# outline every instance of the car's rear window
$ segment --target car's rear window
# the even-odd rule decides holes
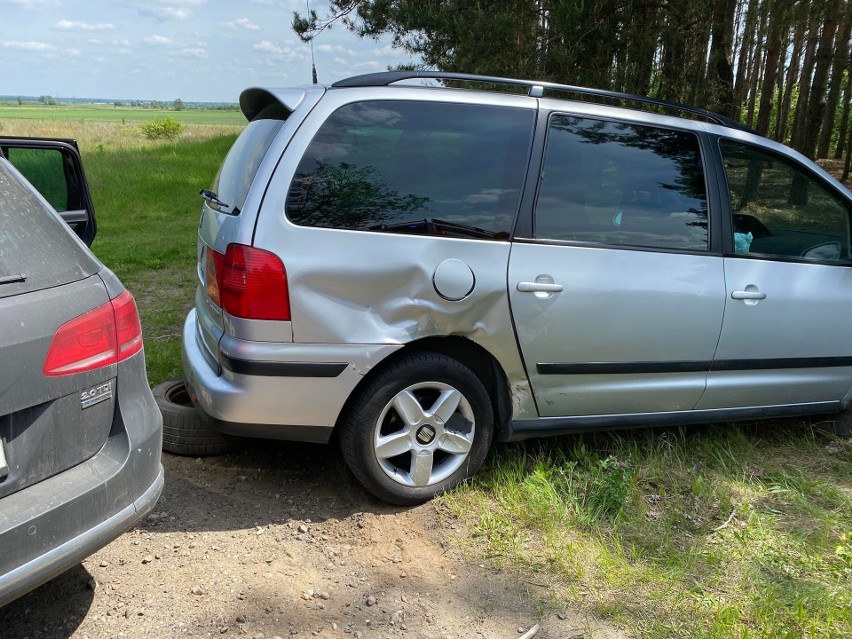
[[[293,223],[307,226],[490,239],[508,239],[520,198],[533,127],[534,110],[510,107],[411,101],[372,101],[349,104],[338,109],[322,125],[301,160],[288,194],[286,213]]]
[[[0,159],[0,298],[65,284],[82,279],[97,271],[97,264],[84,250],[58,216],[50,210],[25,182],[21,181],[5,161]]]
[[[230,207],[229,211],[243,208],[250,186],[269,147],[284,123],[284,119],[256,119],[248,124],[229,151],[214,180],[211,188],[218,198]]]

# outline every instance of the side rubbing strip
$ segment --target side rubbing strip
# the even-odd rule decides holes
[[[707,371],[710,367],[710,362],[691,361],[676,361],[672,362],[600,362],[578,363],[537,363],[537,373],[544,375],[614,374],[659,373],[679,373]]]
[[[348,365],[344,362],[287,362],[249,361],[230,357],[222,354],[222,366],[231,371],[238,374],[266,376],[327,378],[339,376]]]
[[[781,358],[718,360],[712,362],[690,361],[650,362],[599,362],[577,363],[538,363],[536,367],[538,373],[542,375],[640,374],[663,373],[682,373],[708,371],[733,371],[808,368],[852,367],[852,357],[809,357],[805,358]]]

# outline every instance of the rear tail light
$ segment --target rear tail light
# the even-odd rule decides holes
[[[126,289],[120,296],[98,307],[63,324],[54,335],[43,368],[44,376],[60,376],[90,371],[125,360],[142,349],[142,334],[135,300]]]
[[[280,259],[273,253],[242,244],[229,244],[224,255],[208,247],[206,259],[206,286],[208,295],[213,302],[232,316],[248,319],[290,321],[289,294],[286,271]]]

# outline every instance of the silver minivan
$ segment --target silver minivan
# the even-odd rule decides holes
[[[433,72],[389,72],[351,78],[331,85],[275,90],[248,88],[239,101],[249,123],[230,151],[205,198],[198,231],[198,295],[184,326],[183,355],[187,388],[211,441],[223,434],[323,442],[338,434],[346,461],[367,490],[399,505],[420,502],[468,478],[480,467],[492,442],[615,427],[833,413],[847,410],[852,390],[852,260],[849,192],[805,157],[710,111],[640,97],[548,83]]]

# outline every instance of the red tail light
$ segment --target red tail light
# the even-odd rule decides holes
[[[43,368],[43,374],[47,376],[59,376],[85,372],[113,364],[128,358],[142,349],[142,333],[135,301],[129,291],[125,291],[115,299],[63,324],[54,335]]]
[[[289,295],[286,271],[280,259],[273,253],[240,244],[229,244],[224,255],[208,248],[206,260],[206,283],[208,295],[212,301],[232,316],[249,319],[290,321]]]

